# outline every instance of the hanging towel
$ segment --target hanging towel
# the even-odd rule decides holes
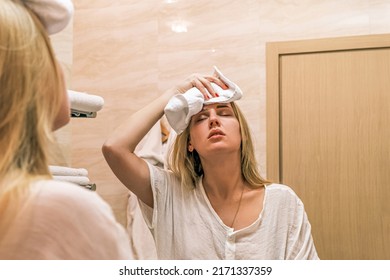
[[[101,97],[96,95],[90,94],[83,92],[79,92],[71,90],[68,90],[68,97],[69,95],[71,109],[72,109],[83,112],[96,112],[102,109],[102,108],[104,104],[104,99]]]
[[[178,134],[182,133],[188,125],[192,116],[201,111],[204,105],[219,103],[229,103],[237,100],[242,97],[242,91],[237,85],[224,76],[218,68],[214,66],[215,73],[229,88],[225,90],[214,83],[211,84],[214,90],[218,93],[219,97],[213,97],[208,100],[204,100],[203,94],[195,87],[191,88],[183,94],[179,94],[172,97],[164,109],[166,117],[170,125],[175,131]]]
[[[68,24],[73,14],[74,10],[73,6],[72,1],[68,0],[23,0],[24,3],[35,13],[42,23],[47,31],[49,35],[57,33],[63,30]]]
[[[50,165],[49,167],[50,173],[54,176],[83,176],[87,177],[88,175],[88,173],[87,169],[81,168],[74,168],[62,166],[56,166]]]
[[[91,182],[90,182],[89,178],[85,176],[61,176],[53,175],[53,179],[55,180],[68,182],[76,184],[81,186],[85,186],[88,185],[93,183]]]

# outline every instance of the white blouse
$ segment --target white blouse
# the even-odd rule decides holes
[[[0,244],[0,259],[22,259],[26,260],[39,259],[43,260],[68,259],[78,260],[119,259],[131,259],[131,254],[128,237],[124,229],[116,220],[110,207],[98,194],[70,183],[51,180],[37,181],[31,186],[29,194],[23,198],[22,207],[6,233]]]
[[[139,200],[145,220],[154,237],[159,259],[263,259],[272,260],[295,259],[319,259],[311,235],[311,227],[301,201],[291,188],[280,184],[272,184],[266,187],[263,208],[257,220],[249,226],[236,231],[224,224],[212,207],[205,193],[201,179],[195,188],[181,186],[180,181],[169,171],[148,164],[151,178],[151,182],[154,198],[154,209],[149,207]]]

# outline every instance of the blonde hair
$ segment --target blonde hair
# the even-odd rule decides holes
[[[50,178],[50,173],[48,169],[48,144],[54,140],[52,131],[54,119],[59,111],[63,96],[59,93],[64,86],[58,68],[57,62],[46,31],[38,19],[21,1],[13,0],[1,0],[0,5],[0,149],[2,153],[0,160],[0,239],[4,234],[8,223],[17,212],[21,196],[28,190],[28,186],[35,180],[42,178]]]
[[[199,156],[196,151],[190,152],[188,150],[188,144],[190,132],[190,126],[188,126],[176,139],[169,158],[169,167],[177,177],[181,178],[182,184],[195,187],[198,180],[204,173]],[[265,185],[270,182],[264,179],[260,176],[254,152],[253,144],[248,124],[244,116],[238,106],[232,101],[231,106],[240,126],[241,139],[241,172],[246,182],[255,189]]]

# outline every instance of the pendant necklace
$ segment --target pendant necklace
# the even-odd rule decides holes
[[[242,190],[238,206],[235,214],[231,224],[230,228],[233,228],[235,221],[239,211],[243,195],[244,191],[244,187],[243,186]]]

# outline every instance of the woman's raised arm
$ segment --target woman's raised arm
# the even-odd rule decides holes
[[[121,125],[120,125],[104,143],[102,149],[103,154],[110,167],[119,180],[142,201],[153,208],[153,196],[151,187],[149,170],[145,161],[133,153],[137,145],[153,126],[164,114],[164,109],[170,98],[177,94],[184,93],[189,89],[195,86],[204,94],[205,98],[209,98],[207,91],[214,97],[215,93],[210,83],[212,81],[220,84],[224,84],[215,77],[196,74],[192,74],[179,85],[168,90],[162,95],[149,104],[132,115]]]

